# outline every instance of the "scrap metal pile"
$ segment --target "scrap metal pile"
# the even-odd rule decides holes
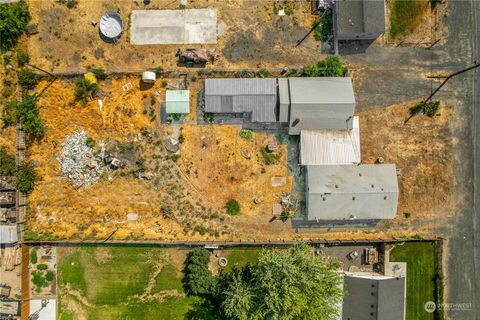
[[[84,130],[78,131],[67,137],[65,141],[62,145],[62,153],[59,159],[61,166],[62,174],[71,181],[73,185],[77,188],[90,185],[98,181],[103,171],[103,163],[101,155],[97,156],[93,154],[93,149],[87,145],[88,134]]]

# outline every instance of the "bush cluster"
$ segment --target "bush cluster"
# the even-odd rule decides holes
[[[328,56],[317,64],[304,66],[302,74],[303,77],[344,77],[346,73],[346,69],[339,55],[335,55]]]
[[[231,199],[227,201],[226,206],[226,210],[229,215],[236,215],[240,214],[240,205],[237,200],[233,199]]]

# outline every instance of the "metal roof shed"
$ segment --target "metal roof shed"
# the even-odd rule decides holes
[[[190,107],[189,103],[190,101],[190,97],[189,90],[166,90],[166,103],[165,101],[166,108],[166,113],[169,114],[175,113],[178,114],[188,114],[190,111]]]
[[[398,197],[398,185],[396,168],[394,164],[368,164],[364,165],[312,165],[306,166],[306,196],[308,221],[330,221],[335,222],[342,221],[364,221],[395,218],[397,209]]]
[[[299,135],[301,130],[327,129],[352,129],[353,123],[353,118],[356,104],[353,89],[351,78],[347,77],[312,77],[310,78],[288,78],[288,85],[290,109],[289,120],[289,134],[294,135]],[[280,94],[280,105],[285,104],[282,98],[287,96],[284,92]],[[280,90],[285,90],[285,88],[280,87]]]
[[[277,90],[276,79],[272,78],[224,78],[222,79],[206,79],[205,84],[205,111],[212,113],[222,113],[226,114],[233,113],[247,113],[251,114],[251,122],[276,122],[276,114]]]

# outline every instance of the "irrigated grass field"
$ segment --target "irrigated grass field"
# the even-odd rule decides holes
[[[63,320],[76,319],[190,319],[192,315],[198,313],[197,307],[205,314],[205,308],[199,306],[204,302],[199,297],[186,297],[181,281],[183,264],[187,251],[183,250],[136,247],[84,247],[82,248],[61,248],[59,267],[59,319]],[[207,309],[206,319],[211,318]]]
[[[435,319],[435,314],[426,312],[424,307],[426,302],[431,301],[436,301],[435,296],[435,284],[437,256],[437,248],[436,243],[426,242],[419,243],[406,243],[393,249],[390,255],[391,262],[407,262],[407,287],[406,292],[407,296],[406,307],[406,320],[415,320],[420,319],[424,320]]]

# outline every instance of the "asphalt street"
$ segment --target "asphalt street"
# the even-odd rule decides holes
[[[458,142],[452,144],[452,151],[455,175],[457,184],[454,191],[460,201],[453,219],[438,217],[433,231],[439,236],[445,238],[447,246],[445,253],[446,270],[445,279],[446,289],[445,293],[446,313],[449,319],[470,320],[480,319],[480,283],[480,237],[479,233],[480,218],[480,70],[476,69],[451,79],[435,97],[453,106],[455,111],[450,128],[451,139]],[[358,111],[382,107],[409,100],[425,98],[439,85],[424,76],[444,72],[449,73],[469,67],[480,60],[480,47],[478,43],[480,36],[480,0],[449,0],[448,14],[443,18],[448,27],[447,42],[443,45],[436,45],[431,49],[407,47],[370,46],[362,52],[355,48],[348,53],[343,52],[344,58],[353,66]]]

